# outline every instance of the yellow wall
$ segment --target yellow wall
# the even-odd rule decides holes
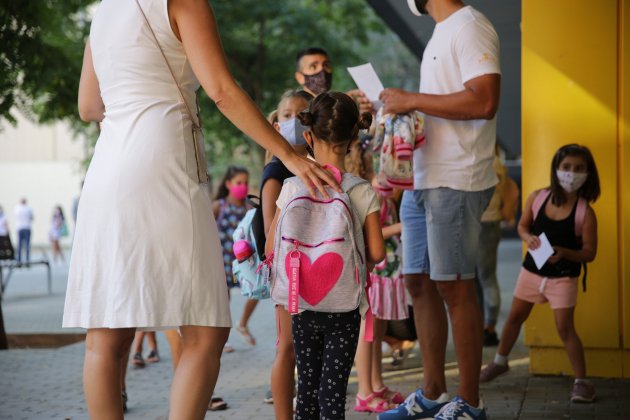
[[[627,190],[630,181],[623,185],[622,178],[628,179],[630,139],[627,126],[630,116],[626,103],[630,103],[627,82],[621,76],[630,70],[628,32],[630,25],[630,0],[603,0],[596,2],[584,0],[527,0],[522,2],[522,111],[523,193],[525,197],[535,189],[548,185],[551,159],[555,151],[563,144],[575,142],[588,146],[593,153],[599,170],[602,194],[594,206],[598,219],[599,246],[596,261],[589,265],[588,292],[579,293],[575,319],[578,332],[586,349],[588,375],[630,377],[630,358],[621,348],[630,349],[630,280],[623,266],[630,263],[630,227],[621,223],[630,217],[630,196],[620,192]],[[552,313],[547,305],[536,305],[525,327],[526,344],[530,346],[531,368],[534,373],[573,373],[556,332]]]

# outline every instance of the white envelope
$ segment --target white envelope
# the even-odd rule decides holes
[[[384,89],[382,83],[370,62],[356,67],[349,67],[347,68],[351,76],[359,89],[363,91],[368,99],[372,102],[374,109],[377,110],[382,106],[382,102],[379,99],[379,95]]]
[[[541,269],[546,262],[554,253],[554,251],[544,231],[539,237],[541,243],[540,247],[535,250],[528,249],[528,251],[531,255],[538,269]]]

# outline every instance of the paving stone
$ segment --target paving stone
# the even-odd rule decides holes
[[[88,419],[82,388],[83,342],[55,349],[31,349],[0,352],[0,419]],[[570,404],[569,395],[572,384],[571,378],[531,376],[526,364],[512,367],[509,373],[488,384],[481,384],[480,391],[490,419],[562,419],[566,418],[627,419],[630,406],[630,380],[598,379],[594,381],[598,399],[594,405]],[[273,307],[269,301],[260,303],[252,318],[250,328],[259,343],[254,347],[247,346],[236,331],[232,331],[229,341],[236,348],[234,353],[224,355],[215,394],[224,398],[229,404],[229,410],[207,413],[206,419],[242,420],[247,419],[274,420],[273,406],[261,402],[269,386],[270,368],[274,358],[275,330]],[[6,326],[9,333],[66,332],[60,328],[64,299],[67,266],[55,266],[53,274],[53,295],[46,295],[44,271],[35,267],[15,273],[2,304]],[[141,369],[128,368],[127,387],[130,399],[127,419],[167,420],[169,389],[172,378],[171,358],[164,335],[157,333],[161,361]],[[416,390],[423,380],[421,362],[417,346],[399,370],[388,369],[389,359],[385,359],[385,376],[389,386],[405,395]],[[521,256],[519,241],[503,241],[500,247],[499,274],[503,302],[510,302]],[[347,394],[346,415],[349,420],[374,420],[374,415],[356,413],[352,410],[357,389],[356,373],[353,369]],[[244,299],[235,293],[231,302],[235,323],[242,310]],[[454,396],[459,379],[456,372],[447,375],[448,389]],[[512,355],[512,361],[527,356],[526,349],[519,340]],[[456,358],[450,340],[446,361],[452,364]],[[483,361],[491,360],[497,348],[485,348]],[[500,320],[504,320],[510,305],[503,304]]]

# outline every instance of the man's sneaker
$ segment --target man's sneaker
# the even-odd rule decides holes
[[[265,396],[263,400],[263,402],[269,404],[273,404],[274,402],[272,392],[270,388],[265,394]]]
[[[417,391],[409,395],[402,405],[396,408],[385,412],[378,415],[377,420],[401,420],[424,419],[432,419],[440,410],[444,406],[448,403],[449,399],[448,395],[444,393],[436,400],[432,400],[428,399],[423,396],[422,389],[418,389]]]
[[[478,408],[473,407],[462,399],[461,397],[457,396],[450,402],[442,407],[438,414],[433,418],[436,420],[458,420],[462,419],[469,420],[487,420],[486,412],[480,399],[480,407]]]
[[[574,383],[573,388],[571,394],[571,402],[590,403],[594,401],[595,395],[594,386],[589,382],[581,380]]]
[[[509,371],[509,365],[501,365],[491,362],[486,367],[481,370],[480,375],[480,382],[483,383],[491,381],[497,377]]]

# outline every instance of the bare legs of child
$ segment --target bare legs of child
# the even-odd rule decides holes
[[[276,356],[272,367],[271,384],[275,415],[276,420],[293,420],[293,400],[295,385],[294,371],[296,362],[292,338],[292,322],[291,317],[284,307],[277,305],[276,310],[277,334],[278,337],[276,351]]]
[[[575,381],[571,397],[572,401],[579,402],[592,402],[594,398],[594,389],[591,383],[585,380],[586,372],[583,347],[574,325],[574,307],[553,309],[557,331],[563,342],[575,375]],[[519,335],[521,327],[530,314],[534,304],[514,297],[508,318],[503,328],[497,352],[493,361],[484,368],[480,375],[480,382],[489,382],[509,370],[508,357]]]
[[[248,324],[249,320],[259,301],[256,299],[248,299],[245,304],[241,318],[239,324],[236,328],[237,332],[239,332],[243,339],[247,344],[252,346],[256,345],[256,340],[250,332],[248,328]]]
[[[374,345],[377,337],[374,337],[374,342],[369,342],[365,341],[366,320],[364,318],[361,322],[359,339],[355,359],[355,363],[357,368],[358,384],[358,392],[356,396],[356,402],[354,410],[360,412],[364,412],[381,413],[394,407],[382,396],[375,393],[377,389],[381,391],[385,388],[380,377],[381,367],[380,358],[377,362],[374,357]],[[380,347],[384,331],[384,327],[374,325],[374,330],[378,330],[379,339],[378,344]],[[375,385],[372,380],[376,375],[378,384]],[[378,389],[372,386],[377,385]]]

